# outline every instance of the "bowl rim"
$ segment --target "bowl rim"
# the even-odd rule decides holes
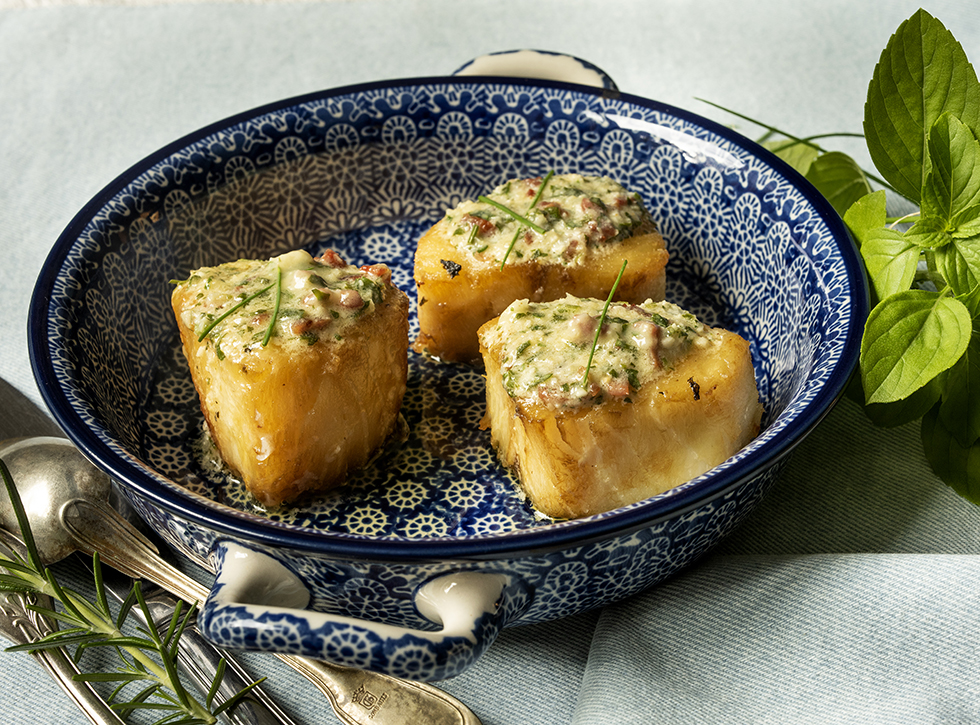
[[[242,111],[204,126],[169,143],[130,166],[91,198],[65,227],[45,259],[32,294],[28,318],[28,349],[32,370],[42,398],[68,437],[90,460],[128,490],[176,516],[223,536],[264,545],[295,548],[335,557],[389,561],[432,560],[492,560],[570,548],[638,531],[682,514],[727,493],[785,459],[802,440],[827,415],[842,395],[858,360],[863,323],[870,308],[870,293],[860,255],[844,224],[829,202],[797,171],[754,141],[716,122],[683,109],[632,94],[558,81],[477,75],[471,76],[427,76],[358,83],[298,95]],[[131,465],[83,423],[64,392],[49,355],[48,313],[55,282],[66,255],[89,222],[110,200],[142,174],[180,150],[228,127],[291,107],[338,96],[409,86],[437,85],[465,86],[482,85],[543,87],[608,98],[664,113],[699,127],[764,160],[775,171],[793,183],[831,231],[844,260],[850,299],[850,325],[836,365],[809,406],[786,424],[780,435],[731,465],[694,479],[680,490],[590,517],[493,535],[421,538],[379,537],[322,532],[282,525],[216,503],[213,509],[196,503],[198,497],[162,487],[140,466]]]

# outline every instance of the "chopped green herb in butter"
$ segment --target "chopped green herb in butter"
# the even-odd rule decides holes
[[[544,177],[509,181],[476,200],[466,200],[447,212],[447,219],[452,226],[450,237],[457,249],[478,258],[502,264],[514,264],[534,259],[569,265],[580,264],[586,259],[587,248],[610,243],[632,236],[637,228],[654,225],[639,196],[609,178],[572,174],[550,175]]]
[[[199,340],[210,339],[220,357],[237,357],[270,344],[299,347],[313,345],[323,339],[341,339],[348,324],[372,312],[385,300],[385,292],[390,284],[390,270],[384,265],[372,265],[359,268],[348,264],[330,249],[317,259],[301,249],[266,260],[241,260],[195,270],[188,279],[176,283],[190,288],[187,298],[195,301],[182,309],[182,322],[196,333]]]
[[[589,367],[588,363],[605,301],[579,298],[567,295],[563,300],[537,303],[522,299],[512,303],[501,315],[497,324],[483,341],[485,345],[498,350],[504,387],[512,398],[525,400],[553,409],[570,409],[597,404],[609,399],[631,402],[630,396],[650,381],[670,370],[695,346],[704,347],[721,343],[719,335],[688,312],[671,303],[647,301],[639,305],[617,302],[610,303]]]

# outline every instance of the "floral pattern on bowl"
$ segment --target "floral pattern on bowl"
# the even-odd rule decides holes
[[[412,599],[421,582],[461,569],[503,572],[525,583],[526,598],[503,604],[508,624],[543,621],[619,599],[654,584],[695,559],[741,520],[772,484],[786,455],[837,400],[855,363],[868,295],[859,262],[840,221],[818,193],[775,158],[730,131],[677,109],[635,97],[545,82],[456,80],[393,81],[313,94],[240,115],[175,142],[122,176],[80,212],[58,242],[41,276],[32,307],[32,359],[43,396],[74,442],[118,481],[139,512],[173,545],[202,564],[219,565],[218,543],[227,539],[245,542],[287,563],[310,590],[313,609],[411,626],[426,626]],[[671,250],[667,297],[711,323],[731,328],[750,340],[765,415],[763,431],[755,441],[717,469],[658,497],[586,519],[556,522],[534,513],[495,458],[486,432],[478,429],[483,406],[482,377],[470,367],[437,364],[412,354],[403,413],[408,434],[338,490],[280,511],[264,512],[203,453],[202,421],[168,304],[171,281],[194,268],[242,257],[266,257],[299,247],[336,249],[352,263],[386,262],[415,305],[412,265],[415,240],[451,206],[510,178],[545,174],[548,170],[610,175],[644,197]],[[284,624],[301,650],[321,652],[336,628],[301,636],[306,622],[285,618]],[[458,665],[442,663],[422,675],[454,675]],[[229,616],[214,606],[212,622]]]

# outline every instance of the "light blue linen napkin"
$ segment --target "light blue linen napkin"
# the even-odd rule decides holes
[[[662,587],[605,610],[599,619],[573,723],[577,725],[651,723],[666,725],[751,723],[779,725],[968,723],[980,720],[980,605],[980,558],[972,555],[830,554],[780,557],[714,557]]]
[[[977,722],[980,713],[980,508],[959,498],[932,475],[921,454],[916,423],[885,430],[872,427],[856,404],[845,398],[795,452],[779,483],[746,523],[705,560],[658,587],[600,612],[573,721],[574,725],[649,723],[895,724]]]

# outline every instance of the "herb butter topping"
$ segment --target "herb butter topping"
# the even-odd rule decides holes
[[[512,398],[554,410],[571,409],[594,405],[610,399],[632,402],[630,396],[651,381],[671,370],[694,346],[705,347],[721,343],[719,334],[676,305],[666,302],[647,301],[639,305],[617,302],[609,304],[593,355],[593,345],[605,302],[600,300],[579,298],[567,295],[564,299],[540,303],[518,300],[509,306],[483,340],[484,346],[498,351],[504,387]]]
[[[372,313],[384,300],[392,276],[386,265],[372,265],[359,268],[348,264],[331,249],[316,258],[301,249],[266,260],[241,260],[195,270],[188,279],[176,284],[187,286],[184,299],[191,301],[181,308],[182,322],[196,333],[199,340],[210,339],[220,359],[229,356],[237,358],[271,344],[299,348],[312,345],[327,339],[342,339],[347,326],[359,318]]]
[[[654,226],[637,193],[630,192],[610,178],[571,174],[549,175],[545,177],[508,181],[477,200],[464,201],[446,214],[451,227],[450,238],[458,249],[482,260],[493,261],[501,265],[539,260],[568,265],[580,264],[585,260],[588,248],[630,237],[641,226]]]

